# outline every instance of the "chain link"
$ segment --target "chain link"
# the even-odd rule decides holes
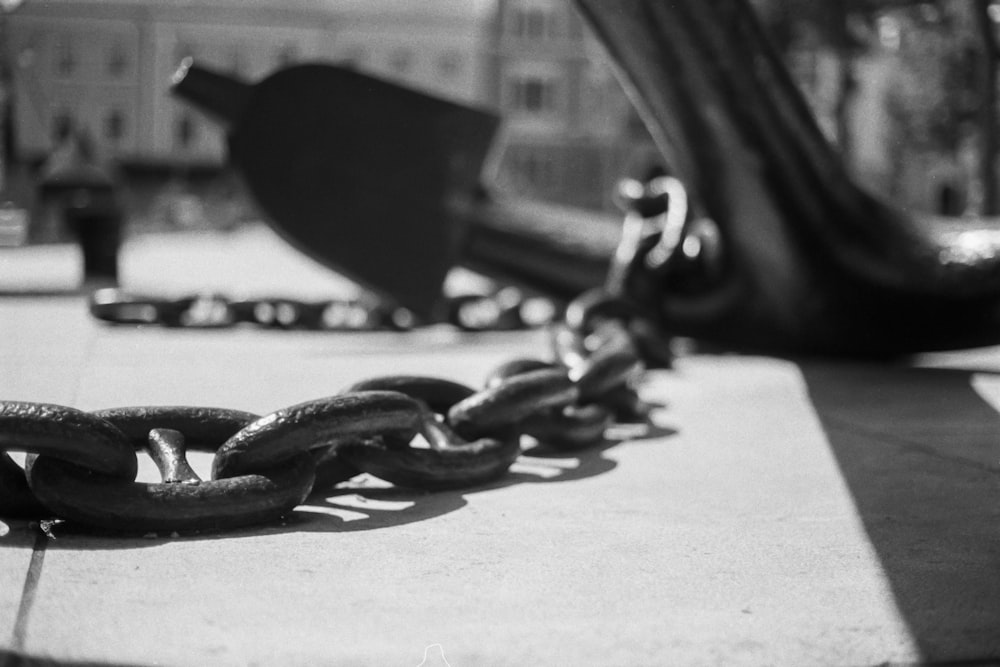
[[[263,416],[219,408],[162,406],[131,407],[85,412],[58,405],[0,401],[0,516],[42,519],[55,517],[102,530],[118,532],[171,531],[193,532],[210,531],[277,521],[315,492],[323,491],[362,472],[400,486],[431,490],[462,488],[491,482],[503,476],[521,453],[525,435],[554,448],[577,449],[602,442],[607,427],[615,421],[645,420],[648,413],[635,388],[644,366],[623,314],[634,315],[618,300],[600,291],[584,295],[570,306],[565,320],[552,329],[552,360],[516,359],[493,371],[480,389],[436,377],[392,376],[364,380],[335,395],[284,408]],[[163,482],[136,483],[136,449],[145,448],[159,468]],[[187,448],[214,452],[211,480],[201,480],[186,462]],[[5,450],[28,452],[24,471],[6,455]],[[179,312],[173,304],[156,306],[158,314]],[[149,301],[132,300],[128,307],[152,305]]]

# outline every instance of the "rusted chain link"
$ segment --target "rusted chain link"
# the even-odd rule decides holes
[[[553,330],[552,360],[516,359],[495,370],[480,389],[435,377],[391,376],[362,381],[335,395],[281,409],[264,416],[218,408],[172,407],[132,407],[86,412],[57,405],[0,401],[0,517],[60,518],[109,531],[209,531],[276,521],[288,514],[309,495],[364,472],[396,485],[432,490],[480,485],[502,477],[521,453],[525,435],[553,448],[575,449],[601,442],[610,423],[646,419],[646,410],[635,389],[644,366],[630,330],[631,313],[617,301],[598,291],[585,296],[570,307],[566,320]],[[136,483],[136,449],[145,448],[161,471],[161,483]],[[201,480],[186,462],[187,448],[214,451],[211,480]],[[24,471],[8,457],[5,450],[28,452]]]

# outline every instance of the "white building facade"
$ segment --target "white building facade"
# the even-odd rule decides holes
[[[609,208],[612,189],[635,142],[635,116],[569,0],[217,0],[195,4],[185,0],[29,0],[8,18],[7,60],[14,71],[14,124],[19,156],[27,161],[43,159],[72,127],[85,130],[104,155],[121,163],[175,167],[220,167],[225,161],[224,130],[193,108],[169,96],[170,81],[180,62],[189,55],[201,64],[253,82],[290,63],[317,61],[339,63],[447,98],[497,110],[504,117],[497,185],[522,195],[593,208]]]
[[[223,0],[196,6],[182,0],[31,0],[9,17],[8,60],[14,64],[15,124],[19,152],[29,158],[47,154],[71,126],[85,130],[108,155],[122,161],[204,164],[220,163],[224,159],[223,132],[201,114],[169,96],[170,79],[184,57],[252,82],[281,67],[298,62],[322,61],[347,64],[452,98],[475,103],[482,99],[484,45],[479,37],[484,18],[473,4],[447,0],[420,4],[373,0],[355,4],[323,0],[287,0],[283,3]]]

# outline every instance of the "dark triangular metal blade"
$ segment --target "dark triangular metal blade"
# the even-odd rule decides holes
[[[440,314],[443,279],[455,262],[464,235],[463,203],[475,197],[482,168],[498,125],[498,118],[491,113],[457,104],[336,66],[313,64],[286,68],[255,85],[230,135],[231,156],[275,229],[294,246],[328,266],[431,320]]]

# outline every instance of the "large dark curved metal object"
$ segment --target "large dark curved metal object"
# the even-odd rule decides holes
[[[715,222],[721,239],[721,263],[702,274],[680,254],[655,269],[641,253],[626,273],[625,292],[669,334],[686,335],[732,348],[768,352],[872,356],[1000,343],[1000,224],[991,220],[963,220],[913,216],[881,201],[853,182],[818,126],[746,0],[574,0],[614,61],[622,80],[673,171],[683,181],[698,209]],[[441,283],[449,268],[457,262],[567,298],[602,283],[616,244],[616,226],[604,216],[500,198],[486,191],[478,180],[497,124],[491,115],[337,67],[306,64],[281,71],[252,86],[196,67],[183,70],[174,90],[224,120],[230,131],[231,155],[276,228],[297,247],[430,319],[440,316]]]
[[[618,238],[615,218],[531,201],[505,199],[483,189],[480,179],[499,121],[495,114],[445,100],[342,67],[311,63],[284,68],[257,82],[248,83],[187,60],[175,74],[173,92],[219,121],[227,130],[230,161],[237,167],[272,226],[294,247],[430,321],[446,316],[441,286],[450,268],[461,262],[484,273],[569,299],[602,281]]]
[[[252,85],[186,60],[175,76],[174,92],[220,121],[227,129],[230,160],[235,164],[272,225],[291,245],[383,294],[406,294],[407,305],[425,317],[434,310],[446,272],[455,263],[457,248],[464,234],[462,220],[453,210],[467,207],[479,182],[480,170],[498,122],[491,114],[421,94],[345,69],[309,63],[283,69]]]
[[[637,262],[630,275],[629,290],[649,312],[658,312],[664,329],[743,349],[801,353],[880,355],[1000,343],[1000,225],[994,220],[961,220],[912,215],[876,198],[852,181],[840,159],[823,137],[804,100],[768,40],[747,0],[574,0],[608,51],[626,88],[672,168],[720,229],[725,257],[720,279],[693,289]]]

